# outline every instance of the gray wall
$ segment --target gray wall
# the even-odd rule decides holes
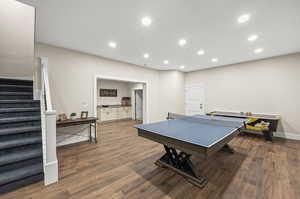
[[[34,8],[14,0],[1,0],[0,3],[0,77],[15,77],[28,79],[32,79],[33,73],[34,47],[34,32],[35,16],[35,12]]]

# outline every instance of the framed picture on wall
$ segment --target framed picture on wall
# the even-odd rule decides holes
[[[117,97],[117,89],[100,89],[100,91],[99,96],[102,97]]]

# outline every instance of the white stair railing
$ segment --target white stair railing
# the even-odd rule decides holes
[[[56,149],[56,112],[52,106],[50,88],[49,84],[48,67],[48,57],[40,57],[40,64],[41,68],[40,79],[40,90],[39,94],[41,106],[41,114],[42,130],[43,150],[44,176],[45,174],[44,181],[45,185],[49,185],[58,181],[58,165]]]
[[[49,83],[48,70],[48,58],[46,57],[41,57],[41,71],[42,89],[44,89],[44,94],[45,106],[46,104],[45,110],[49,111],[53,111],[52,106],[50,91]]]

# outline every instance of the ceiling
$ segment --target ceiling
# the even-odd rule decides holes
[[[162,70],[176,69],[177,70],[190,71],[271,57],[300,51],[300,0],[294,0],[185,0],[132,0],[128,1],[120,0],[19,0],[37,7],[37,41],[57,46],[84,52],[120,61]],[[238,17],[244,14],[250,14],[250,20],[242,25],[237,22]],[[149,27],[142,26],[141,19],[146,16],[150,17],[153,21]],[[247,38],[254,34],[258,35],[258,39],[250,43]],[[188,43],[182,47],[177,44],[183,37]],[[111,41],[115,41],[118,47],[112,48],[107,45]],[[203,49],[206,53],[200,56],[196,53],[199,49]],[[252,51],[258,48],[262,48],[263,52],[257,54]],[[145,53],[149,53],[149,59],[143,58]],[[212,58],[217,58],[219,62],[212,62]],[[164,64],[164,60],[168,60],[170,64]],[[184,65],[184,69],[179,68]]]

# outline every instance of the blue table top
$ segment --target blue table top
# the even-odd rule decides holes
[[[236,122],[240,125],[235,126],[217,125],[213,123],[200,123],[196,121],[182,120],[168,120],[160,122],[146,124],[136,125],[133,127],[147,131],[164,136],[172,138],[183,141],[197,145],[205,147],[209,147],[223,139],[231,134],[237,130],[242,124],[246,120],[242,119],[236,119],[219,117],[224,121]],[[207,119],[212,117],[208,116],[197,115],[193,117]],[[217,117],[213,117],[213,119],[218,119]]]

